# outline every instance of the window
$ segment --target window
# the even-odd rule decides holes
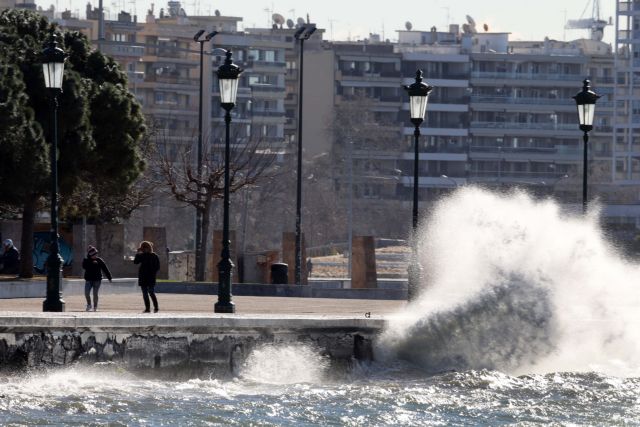
[[[276,60],[276,52],[272,50],[266,50],[262,53],[264,53],[264,61],[271,62],[275,62]]]

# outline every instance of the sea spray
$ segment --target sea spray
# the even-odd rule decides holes
[[[428,371],[494,368],[510,373],[591,370],[624,375],[640,371],[640,319],[636,312],[640,300],[637,286],[640,281],[639,267],[625,262],[606,240],[597,224],[597,210],[586,217],[566,214],[553,200],[536,201],[523,192],[501,195],[468,186],[439,202],[420,233],[420,260],[426,272],[419,296],[402,314],[394,317],[379,342],[378,353],[390,357],[398,356],[412,361]]]
[[[245,380],[261,383],[279,384],[312,383],[322,381],[329,366],[329,358],[321,355],[319,350],[308,345],[296,344],[267,344],[255,348],[248,356],[240,372],[240,377]]]

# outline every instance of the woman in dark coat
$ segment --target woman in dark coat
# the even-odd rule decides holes
[[[160,267],[159,258],[153,250],[152,242],[144,241],[141,242],[134,260],[134,264],[140,264],[138,276],[138,283],[142,291],[145,308],[144,313],[150,313],[150,303],[149,298],[150,296],[154,306],[154,312],[158,313],[159,309],[157,299],[154,290],[156,282],[156,275]]]
[[[90,311],[92,308],[90,294],[93,288],[93,311],[97,311],[98,303],[98,293],[101,285],[102,277],[102,272],[104,272],[110,283],[112,280],[112,276],[107,266],[102,258],[98,257],[98,252],[96,248],[92,246],[89,246],[86,259],[85,257],[83,260],[82,266],[85,271],[84,276],[85,282],[85,295],[87,303],[86,311]]]

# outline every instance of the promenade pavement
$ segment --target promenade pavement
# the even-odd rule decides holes
[[[234,296],[233,301],[236,306],[236,314],[242,314],[299,315],[331,315],[363,317],[368,313],[372,317],[388,316],[402,311],[407,301],[388,300],[341,299],[319,298],[272,297]],[[177,294],[164,294],[157,294],[161,313],[166,314],[174,313],[178,315],[190,313],[213,313],[213,308],[218,296]],[[98,311],[104,315],[111,313],[140,313],[144,308],[141,293],[109,294],[100,295]],[[43,298],[17,298],[15,299],[0,299],[0,312],[42,312]],[[63,298],[66,304],[66,312],[85,312],[86,301],[83,295],[70,295]]]

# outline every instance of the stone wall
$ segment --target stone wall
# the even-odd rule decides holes
[[[355,360],[369,360],[373,358],[372,341],[383,325],[382,320],[366,319],[351,319],[197,318],[168,319],[150,316],[133,318],[115,318],[81,317],[60,315],[54,318],[0,319],[0,369],[12,370],[71,364],[79,361],[92,362],[115,362],[135,371],[159,370],[168,373],[186,372],[190,375],[233,374],[255,347],[262,345],[302,344],[310,346],[336,363],[350,363]]]

